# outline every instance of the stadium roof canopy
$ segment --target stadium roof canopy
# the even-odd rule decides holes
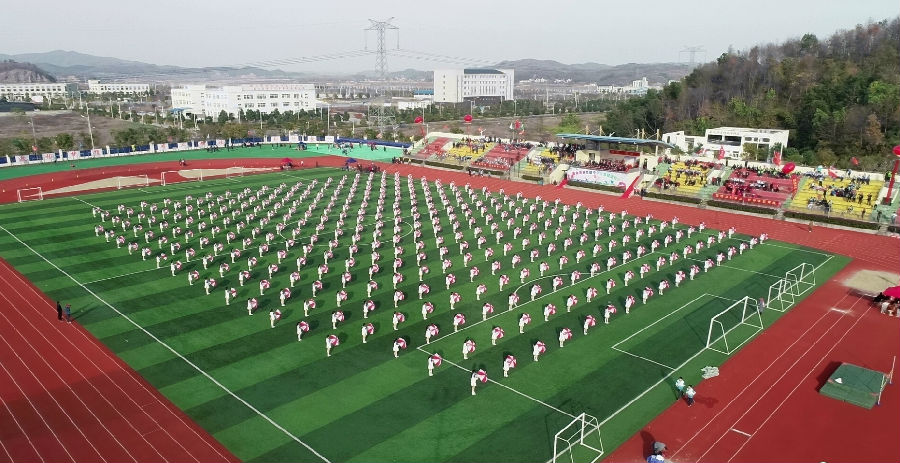
[[[634,138],[620,137],[565,133],[555,134],[559,138],[567,140],[580,140],[588,142],[627,145],[644,146],[675,149],[675,145],[663,142],[658,140]]]

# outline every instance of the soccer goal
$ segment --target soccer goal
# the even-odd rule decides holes
[[[604,455],[603,446],[597,418],[582,412],[571,422],[554,436],[553,455],[550,461],[554,463],[565,462],[573,463],[578,462],[596,462]]]
[[[34,187],[32,188],[25,188],[17,190],[18,202],[30,201],[37,200],[43,200],[43,193],[41,187]]]
[[[761,315],[762,310],[757,301],[747,295],[724,310],[713,316],[710,321],[706,348],[729,356],[764,328]]]
[[[173,183],[179,183],[179,182],[195,180],[203,181],[203,169],[188,169],[190,170],[172,171],[165,171],[161,173],[160,184],[163,186]],[[181,177],[177,181],[172,179],[176,177]],[[168,181],[167,178],[167,173],[168,175]]]
[[[245,168],[241,166],[237,166],[233,167],[225,168],[225,178],[240,177],[244,176]]]
[[[119,189],[137,186],[142,187],[146,187],[150,185],[149,177],[145,174],[136,174],[136,175],[124,177],[116,177],[116,181],[117,189]]]
[[[806,263],[802,263],[785,273],[785,277],[777,281],[770,286],[768,293],[767,308],[781,312],[784,312],[793,306],[798,298],[814,287],[816,283],[815,274],[815,268],[812,264]]]

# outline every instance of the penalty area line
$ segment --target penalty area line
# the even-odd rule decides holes
[[[540,400],[519,391],[511,387],[505,385],[492,379],[488,378],[489,382],[496,384],[528,399],[562,414],[575,419],[576,416],[560,409]],[[472,373],[471,371],[443,357],[443,361],[448,363],[453,366],[464,371]],[[431,356],[433,353],[427,351],[420,346],[416,349]]]

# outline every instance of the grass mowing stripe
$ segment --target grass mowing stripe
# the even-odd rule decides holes
[[[277,423],[273,421],[254,408],[253,406],[236,395],[188,360],[151,333],[144,329],[138,324],[106,302],[93,292],[80,283],[64,271],[38,253],[28,245],[20,240],[0,224],[0,230],[4,231],[21,244],[43,259],[49,264],[68,277],[75,283],[102,303],[118,313],[124,318],[140,329],[148,336],[180,358],[191,367],[208,378],[212,382],[229,393],[234,398],[266,420],[272,425],[286,434],[299,444],[305,447],[323,461],[328,462],[329,460],[317,452],[312,448],[295,436],[291,434]]]

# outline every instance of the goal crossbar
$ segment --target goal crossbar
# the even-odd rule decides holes
[[[188,169],[184,170],[174,170],[161,172],[160,177],[160,183],[163,187],[171,183],[180,183],[181,181],[175,182],[167,182],[166,178],[166,174],[177,174],[186,180],[182,181],[190,181],[195,180],[203,181],[203,169]],[[187,177],[181,174],[184,172],[197,172],[198,174],[196,178]]]
[[[710,318],[706,348],[727,355],[731,354],[756,334],[764,329],[761,313],[761,308],[755,299],[746,296]],[[728,335],[740,326],[747,326],[756,330],[743,341],[737,344],[729,343]],[[739,319],[733,325],[727,326],[723,320],[727,316],[735,317],[739,312]],[[725,346],[724,351],[715,346],[721,339]]]
[[[150,185],[149,177],[145,174],[137,174],[130,176],[120,176],[116,177],[116,185],[118,189],[126,188],[136,186],[142,186],[146,187]]]
[[[29,188],[17,189],[17,194],[18,202],[32,201],[37,200],[43,200],[43,192],[41,187],[31,187]]]
[[[798,298],[815,287],[816,282],[815,275],[815,268],[812,264],[806,263],[802,263],[787,271],[784,278],[778,280],[769,287],[767,303],[766,308],[781,312],[785,312],[795,304]]]
[[[600,425],[597,418],[582,412],[554,436],[553,455],[550,462],[555,463],[566,461],[570,463],[575,463],[574,449],[583,448],[594,457],[589,460],[578,459],[578,461],[588,461],[592,463],[598,461],[604,454],[602,440],[599,429]]]

